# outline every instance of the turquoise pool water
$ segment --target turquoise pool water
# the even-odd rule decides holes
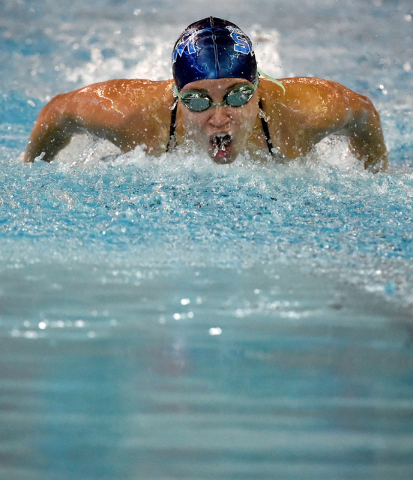
[[[4,1],[0,7],[0,475],[5,480],[84,479],[411,479],[413,472],[413,272],[412,77],[413,73],[412,8],[409,2],[297,2],[203,3],[91,1],[86,5],[76,0],[62,7],[54,2]],[[326,141],[310,157],[287,166],[256,164],[244,156],[231,166],[216,166],[200,154],[179,152],[153,160],[138,150],[123,156],[108,144],[80,137],[52,164],[23,165],[19,159],[38,111],[53,94],[106,78],[135,77],[168,78],[170,46],[187,23],[208,14],[224,16],[249,31],[257,44],[257,57],[271,75],[317,75],[333,79],[371,97],[380,113],[390,154],[390,173],[373,175],[362,171],[339,138]]]

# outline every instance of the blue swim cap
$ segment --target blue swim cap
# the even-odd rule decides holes
[[[198,80],[228,78],[242,78],[254,83],[257,75],[257,65],[251,41],[235,24],[215,17],[207,17],[188,26],[178,39],[174,47],[172,58],[174,79],[179,91],[187,84]]]

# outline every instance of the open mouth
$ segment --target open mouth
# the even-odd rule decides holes
[[[233,138],[231,134],[227,133],[220,133],[212,136],[210,142],[212,149],[212,154],[215,159],[223,159],[224,161],[230,155],[232,147],[232,142]]]

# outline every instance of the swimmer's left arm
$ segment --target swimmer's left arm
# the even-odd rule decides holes
[[[383,136],[379,115],[368,98],[358,94],[335,82],[312,78],[289,78],[281,80],[285,88],[285,93],[280,93],[280,89],[277,90],[277,96],[271,113],[276,118],[284,119],[280,123],[280,127],[275,129],[274,134],[278,137],[282,152],[288,157],[293,158],[308,153],[314,145],[327,136],[333,134],[347,135],[352,153],[364,163],[364,167],[374,172],[386,170],[388,162],[388,155]]]
[[[379,171],[386,171],[388,164],[388,152],[385,143],[379,115],[372,103],[367,97],[351,92],[353,97],[351,103],[351,109],[352,115],[342,132],[348,136],[350,149],[355,156],[364,162],[364,168],[375,173]]]
[[[388,154],[384,139],[379,115],[372,103],[367,97],[358,94],[335,82],[324,81],[320,81],[320,96],[327,95],[323,101],[327,107],[327,112],[324,121],[321,125],[327,135],[334,134],[342,134],[348,137],[350,149],[356,158],[360,159],[364,164],[365,169],[375,172],[381,171],[385,171],[388,165]]]

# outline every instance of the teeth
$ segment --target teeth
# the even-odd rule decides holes
[[[225,151],[227,145],[232,141],[232,137],[230,134],[226,133],[219,133],[221,134],[217,134],[212,137],[212,142],[214,149],[214,153],[216,154],[218,150]]]

